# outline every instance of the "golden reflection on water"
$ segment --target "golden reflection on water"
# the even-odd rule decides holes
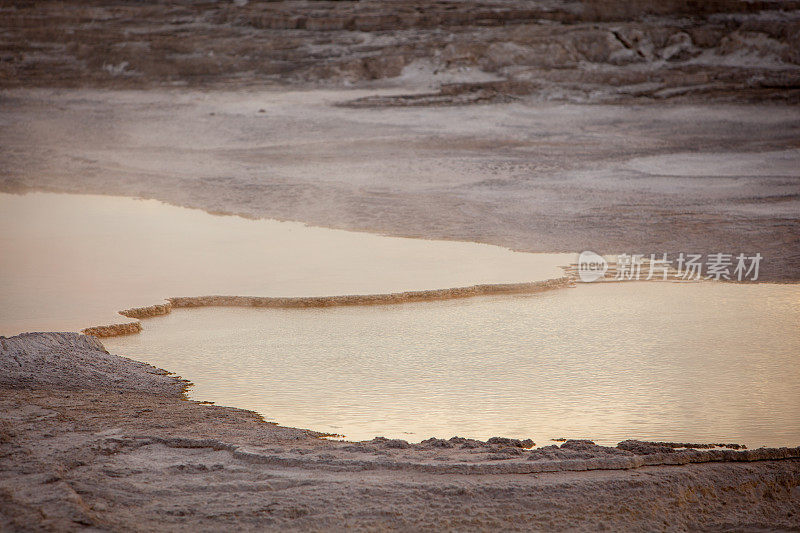
[[[800,445],[800,285],[666,284],[626,283],[582,286],[524,297],[499,297],[360,308],[310,309],[259,309],[213,308],[178,310],[167,316],[146,320],[142,334],[103,340],[110,350],[178,373],[195,383],[194,398],[255,410],[283,424],[345,434],[351,440],[383,435],[411,440],[458,435],[481,438],[495,435],[532,437],[542,445],[557,437],[586,437],[608,444],[624,438],[778,445]],[[557,266],[574,260],[572,255],[517,253],[487,245],[394,238],[309,227],[302,224],[215,216],[156,202],[121,198],[38,193],[21,196],[0,194],[0,335],[30,331],[61,331],[130,320],[115,314],[116,310],[159,303],[166,297],[217,294],[265,296],[295,296],[381,293],[546,279],[562,275]]]
[[[103,196],[34,193],[23,195],[0,194],[0,335],[11,335],[26,331],[77,331],[90,326],[131,321],[117,314],[118,310],[156,304],[171,296],[230,295],[257,296],[313,296],[380,293],[443,288],[477,284],[534,281],[563,275],[558,266],[574,259],[570,254],[524,254],[493,246],[468,243],[395,238],[307,226],[300,223],[245,219],[233,216],[214,216],[201,211],[171,206],[155,201]]]
[[[750,445],[800,445],[800,295],[800,285],[744,285],[722,284],[625,283],[582,286],[523,297],[494,297],[377,307],[297,310],[213,308],[173,311],[172,315],[146,320],[143,334],[103,340],[110,351],[172,370],[196,383],[191,397],[257,411],[281,424],[343,434],[357,440],[381,435],[416,441],[432,436],[446,438],[456,435],[480,438],[495,436],[531,437],[541,445],[556,437],[583,437],[610,444],[626,438],[700,442],[735,442]]]

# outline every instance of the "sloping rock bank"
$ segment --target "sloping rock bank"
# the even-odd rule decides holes
[[[319,439],[322,434],[265,423],[256,413],[184,400],[186,382],[144,364],[108,354],[96,339],[71,333],[35,333],[0,339],[0,528],[12,530],[80,530],[88,528],[121,531],[224,529],[251,530],[431,529],[478,530],[497,528],[516,530],[788,529],[800,526],[800,448],[743,450],[696,444],[626,441],[613,448],[575,440],[535,449],[532,441],[496,437],[485,442],[466,438],[430,439],[417,444],[381,438],[357,443]]]
[[[0,336],[0,387],[33,389],[100,390],[132,391],[164,396],[182,395],[187,382],[170,376],[168,372],[143,363],[108,353],[96,338],[74,333],[27,333],[8,338]]]

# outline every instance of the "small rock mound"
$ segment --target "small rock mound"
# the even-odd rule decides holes
[[[47,389],[137,391],[160,395],[182,396],[188,382],[172,376],[167,372],[141,362],[110,354],[97,338],[70,332],[60,333],[27,333],[8,338],[0,336],[0,387],[14,388]]]

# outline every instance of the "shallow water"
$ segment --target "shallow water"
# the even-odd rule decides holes
[[[257,411],[281,423],[365,439],[380,435],[414,439],[458,435],[482,438],[498,435],[532,437],[542,444],[555,437],[585,437],[609,444],[623,438],[693,441],[734,441],[752,445],[795,445],[800,442],[800,395],[794,387],[800,377],[800,285],[663,284],[627,283],[562,289],[527,297],[498,297],[361,308],[289,309],[210,308],[175,311],[170,315],[144,321],[142,334],[105,340],[109,350],[171,370],[196,383],[192,397]],[[312,227],[303,224],[214,215],[155,202],[125,198],[37,193],[21,196],[0,194],[0,335],[31,331],[77,330],[89,326],[131,320],[116,314],[119,309],[160,303],[165,297],[208,295],[296,296],[380,293],[547,279],[563,274],[557,266],[575,259],[568,254],[526,254],[480,244],[392,238]]]
[[[131,321],[117,314],[119,310],[156,304],[169,297],[212,295],[265,296],[314,296],[381,293],[454,287],[485,283],[505,283],[541,280],[564,275],[559,266],[575,259],[571,254],[521,254],[501,247],[471,243],[394,238],[308,226],[300,223],[211,215],[206,212],[167,205],[158,201],[104,196],[33,193],[24,195],[0,194],[0,335],[11,335],[27,331],[78,331],[86,327]]]
[[[349,439],[367,439],[379,435],[417,441],[431,436],[487,438],[494,435],[531,437],[541,445],[556,437],[582,437],[613,444],[625,438],[701,442],[736,442],[754,446],[797,445],[800,441],[800,285],[738,285],[707,282],[698,284],[644,283],[586,285],[523,297],[487,297],[465,300],[354,308],[288,310],[223,308],[177,310],[168,316],[145,320],[142,334],[103,340],[110,351],[175,371],[196,383],[191,397],[258,411],[281,424],[343,434]]]

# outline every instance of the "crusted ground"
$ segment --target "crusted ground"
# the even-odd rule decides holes
[[[439,1],[435,2],[377,0],[368,2],[344,1],[224,2],[18,2],[7,0],[0,3],[0,87],[56,86],[61,87],[245,86],[370,85],[410,81],[430,94],[358,100],[355,105],[434,105],[516,100],[525,95],[554,100],[593,101],[692,98],[748,101],[765,99],[796,102],[800,86],[800,3],[727,0],[711,2],[623,2],[606,0],[517,2],[506,0]]]
[[[268,424],[252,412],[188,401],[181,395],[185,383],[149,366],[106,353],[95,340],[75,334],[32,334],[0,340],[0,367],[5,375],[15,368],[15,377],[0,384],[0,526],[13,530],[106,530],[125,531],[178,530],[253,530],[430,529],[578,530],[793,529],[800,525],[800,449],[674,448],[694,445],[627,441],[615,447],[597,446],[588,441],[572,441],[532,449],[531,441],[497,438],[485,442],[468,439],[431,439],[418,444],[382,439],[357,443],[323,440],[318,433]],[[60,379],[53,378],[64,356],[71,358],[73,370]],[[110,379],[103,366],[126,379]]]
[[[374,94],[395,95],[398,89],[250,90],[157,90],[19,89],[0,93],[0,192],[38,190],[146,197],[214,212],[299,221],[321,226],[402,236],[482,242],[530,252],[669,253],[673,261],[679,253],[762,253],[760,280],[797,280],[800,276],[800,108],[785,103],[636,105],[580,104],[526,101],[467,106],[353,108],[336,105]]]

